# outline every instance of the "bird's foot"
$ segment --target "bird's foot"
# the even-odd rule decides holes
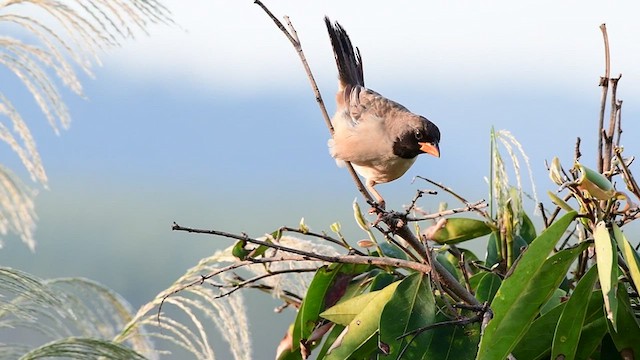
[[[385,207],[386,204],[384,200],[380,200],[382,201],[376,202],[370,201],[369,204],[372,207],[368,210],[369,214],[382,214],[386,212]]]

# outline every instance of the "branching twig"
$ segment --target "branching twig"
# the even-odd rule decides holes
[[[604,119],[606,107],[606,103],[610,74],[610,56],[608,35],[607,33],[606,24],[599,25],[603,35],[605,55],[605,74],[602,78],[601,76],[599,85],[602,87],[601,104],[599,115],[598,132],[598,152],[597,157],[598,171],[603,174],[604,166],[603,142],[604,132]]]
[[[264,246],[278,250],[288,254],[294,254],[299,256],[284,255],[279,257],[273,257],[276,259],[288,259],[291,261],[320,261],[332,263],[366,264],[386,267],[387,266],[410,269],[425,273],[430,272],[430,266],[426,264],[394,258],[377,257],[357,255],[327,255],[314,253],[266,241],[256,239],[245,236],[214,230],[208,230],[183,227],[174,222],[172,230],[204,234],[215,235],[244,241],[258,245]],[[254,263],[268,263],[268,258],[255,258],[250,260]]]
[[[460,213],[465,212],[478,212],[479,210],[488,206],[485,200],[481,200],[474,203],[467,203],[466,207],[445,210],[440,212],[430,214],[419,217],[415,217],[407,216],[406,219],[408,222],[412,222],[428,220],[435,219],[446,216]]]
[[[325,240],[340,246],[356,254],[361,255],[365,255],[362,252],[352,247],[348,244],[323,233],[323,234],[308,231],[290,227],[286,226],[283,226],[278,229],[281,231],[291,232],[314,237]]]
[[[433,181],[427,178],[420,176],[415,177],[424,180],[431,184],[438,187],[444,191],[450,194],[463,203],[468,207],[469,207],[483,217],[487,219],[491,219],[490,215],[479,208],[472,208],[473,203],[472,204],[463,197],[455,192],[451,189],[439,183]]]
[[[301,44],[297,36],[295,29],[289,19],[285,17],[287,24],[291,31],[288,31],[285,27],[260,0],[254,0],[254,3],[260,7],[271,19],[275,24],[285,35],[295,49],[301,61],[309,80],[317,102],[331,136],[333,136],[334,130],[330,118],[318,87],[309,65],[304,54]],[[347,169],[351,175],[358,190],[369,204],[374,204],[375,201],[362,182],[350,162],[345,162]]]

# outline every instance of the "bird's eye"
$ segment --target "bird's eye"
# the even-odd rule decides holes
[[[418,131],[420,130],[415,130],[415,138],[418,140],[422,140],[423,136],[422,132]]]

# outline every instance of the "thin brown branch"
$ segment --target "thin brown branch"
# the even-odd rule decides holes
[[[359,255],[363,255],[365,254],[356,249],[351,246],[345,242],[341,241],[323,233],[322,234],[309,231],[305,231],[300,229],[286,226],[283,226],[278,229],[284,232],[290,232],[314,237],[325,240],[340,246]]]
[[[271,19],[275,24],[284,34],[291,43],[296,51],[301,61],[309,80],[312,89],[326,125],[332,137],[334,132],[331,120],[312,72],[304,54],[301,43],[298,38],[297,33],[293,25],[287,16],[285,19],[290,30],[289,32],[279,19],[274,16],[272,12],[259,0],[254,0],[254,3],[260,7]],[[358,190],[369,204],[375,204],[375,201],[364,185],[350,162],[345,162],[347,170],[348,170]],[[382,209],[376,209],[379,211]]]
[[[414,270],[425,273],[430,272],[430,266],[426,264],[399,259],[356,255],[330,255],[318,254],[269,242],[251,238],[245,235],[240,235],[214,230],[199,229],[183,227],[174,222],[172,230],[203,234],[215,235],[244,241],[258,245],[261,245],[281,251],[288,254],[293,254],[298,256],[284,255],[279,257],[267,258],[260,258],[250,259],[254,263],[269,263],[269,260],[276,259],[295,261],[321,261],[333,263],[366,264],[387,267],[387,266],[396,267]]]
[[[433,261],[432,266],[438,274],[445,287],[445,291],[450,294],[455,294],[452,296],[459,298],[469,304],[476,305],[480,304],[477,299],[462,286],[438,261]],[[417,251],[422,258],[428,258],[425,247],[422,244],[406,225],[397,229],[396,234],[402,238],[413,247],[415,251]]]
[[[622,150],[620,147],[616,147],[615,154],[618,160],[620,169],[621,169],[623,175],[623,179],[628,190],[631,191],[640,201],[640,188],[637,183],[633,175],[632,175],[628,166],[625,162],[622,156]]]
[[[580,152],[581,138],[579,137],[578,136],[576,140],[575,150],[574,161],[578,163],[582,155],[581,150]]]
[[[622,75],[621,74],[616,78],[610,78],[610,84],[611,92],[610,109],[609,128],[603,136],[604,140],[603,169],[602,173],[606,175],[610,179],[612,175],[612,170],[611,165],[613,157],[613,148],[614,136],[616,132],[617,116],[617,86]]]
[[[603,141],[605,136],[604,131],[604,119],[606,107],[606,103],[610,74],[610,55],[608,35],[607,33],[606,24],[603,23],[599,26],[603,35],[605,56],[605,75],[600,78],[599,86],[602,86],[601,105],[599,114],[598,133],[598,150],[597,157],[598,171],[603,174],[604,166]]]
[[[617,112],[617,137],[615,142],[616,146],[616,147],[620,147],[621,139],[622,134],[623,132],[621,124],[622,112],[622,108],[623,100],[618,100],[616,104]]]
[[[437,187],[450,194],[463,203],[468,207],[472,204],[463,197],[455,192],[450,188],[443,185],[427,178],[420,176],[415,177],[425,181]],[[483,217],[489,220],[492,219],[487,212],[479,209],[480,208],[476,208],[471,210],[473,210]]]
[[[272,287],[263,284],[251,285],[266,278],[287,274],[292,273],[315,272],[318,268],[296,268],[294,269],[286,269],[271,271],[254,277],[249,279],[245,279],[239,276],[235,276],[240,282],[233,284],[220,284],[210,283],[211,286],[221,289],[228,288],[232,289],[216,296],[215,297],[216,299],[228,296],[237,291],[244,288],[251,287],[261,289],[273,289]],[[299,295],[288,292],[288,295],[294,297],[299,301],[303,299]]]
[[[478,212],[479,210],[488,206],[485,200],[480,200],[474,203],[469,203],[464,207],[446,210],[435,213],[430,214],[419,217],[415,217],[407,216],[405,221],[412,222],[421,221],[435,219],[442,217],[460,213],[467,212]]]

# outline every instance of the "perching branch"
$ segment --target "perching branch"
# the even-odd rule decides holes
[[[600,78],[600,82],[599,84],[602,88],[601,103],[599,115],[598,136],[597,135],[598,142],[597,163],[599,172],[603,174],[604,166],[603,150],[604,124],[604,119],[606,107],[606,103],[610,74],[610,56],[608,35],[607,33],[606,24],[599,25],[603,35],[605,55],[605,75]]]
[[[208,230],[183,227],[174,222],[172,230],[204,234],[215,235],[248,242],[253,244],[265,246],[285,253],[286,255],[270,258],[254,258],[250,259],[251,263],[267,263],[272,259],[295,261],[321,261],[331,263],[341,263],[356,264],[373,265],[385,267],[396,267],[414,270],[425,273],[429,272],[431,267],[427,264],[393,258],[367,256],[359,255],[327,255],[310,252],[290,247],[267,241],[260,240],[243,235],[239,235],[215,230]]]
[[[331,136],[333,136],[334,131],[330,118],[318,87],[309,65],[304,54],[301,44],[297,36],[295,29],[289,19],[285,16],[285,20],[290,30],[289,32],[285,27],[260,0],[254,0],[254,3],[260,7],[268,15],[278,28],[282,31],[293,46],[297,53],[301,61],[309,80],[317,102]],[[350,162],[345,162],[347,170],[349,171],[358,190],[369,204],[375,204],[375,201],[362,182]],[[376,208],[378,212],[382,210]]]

